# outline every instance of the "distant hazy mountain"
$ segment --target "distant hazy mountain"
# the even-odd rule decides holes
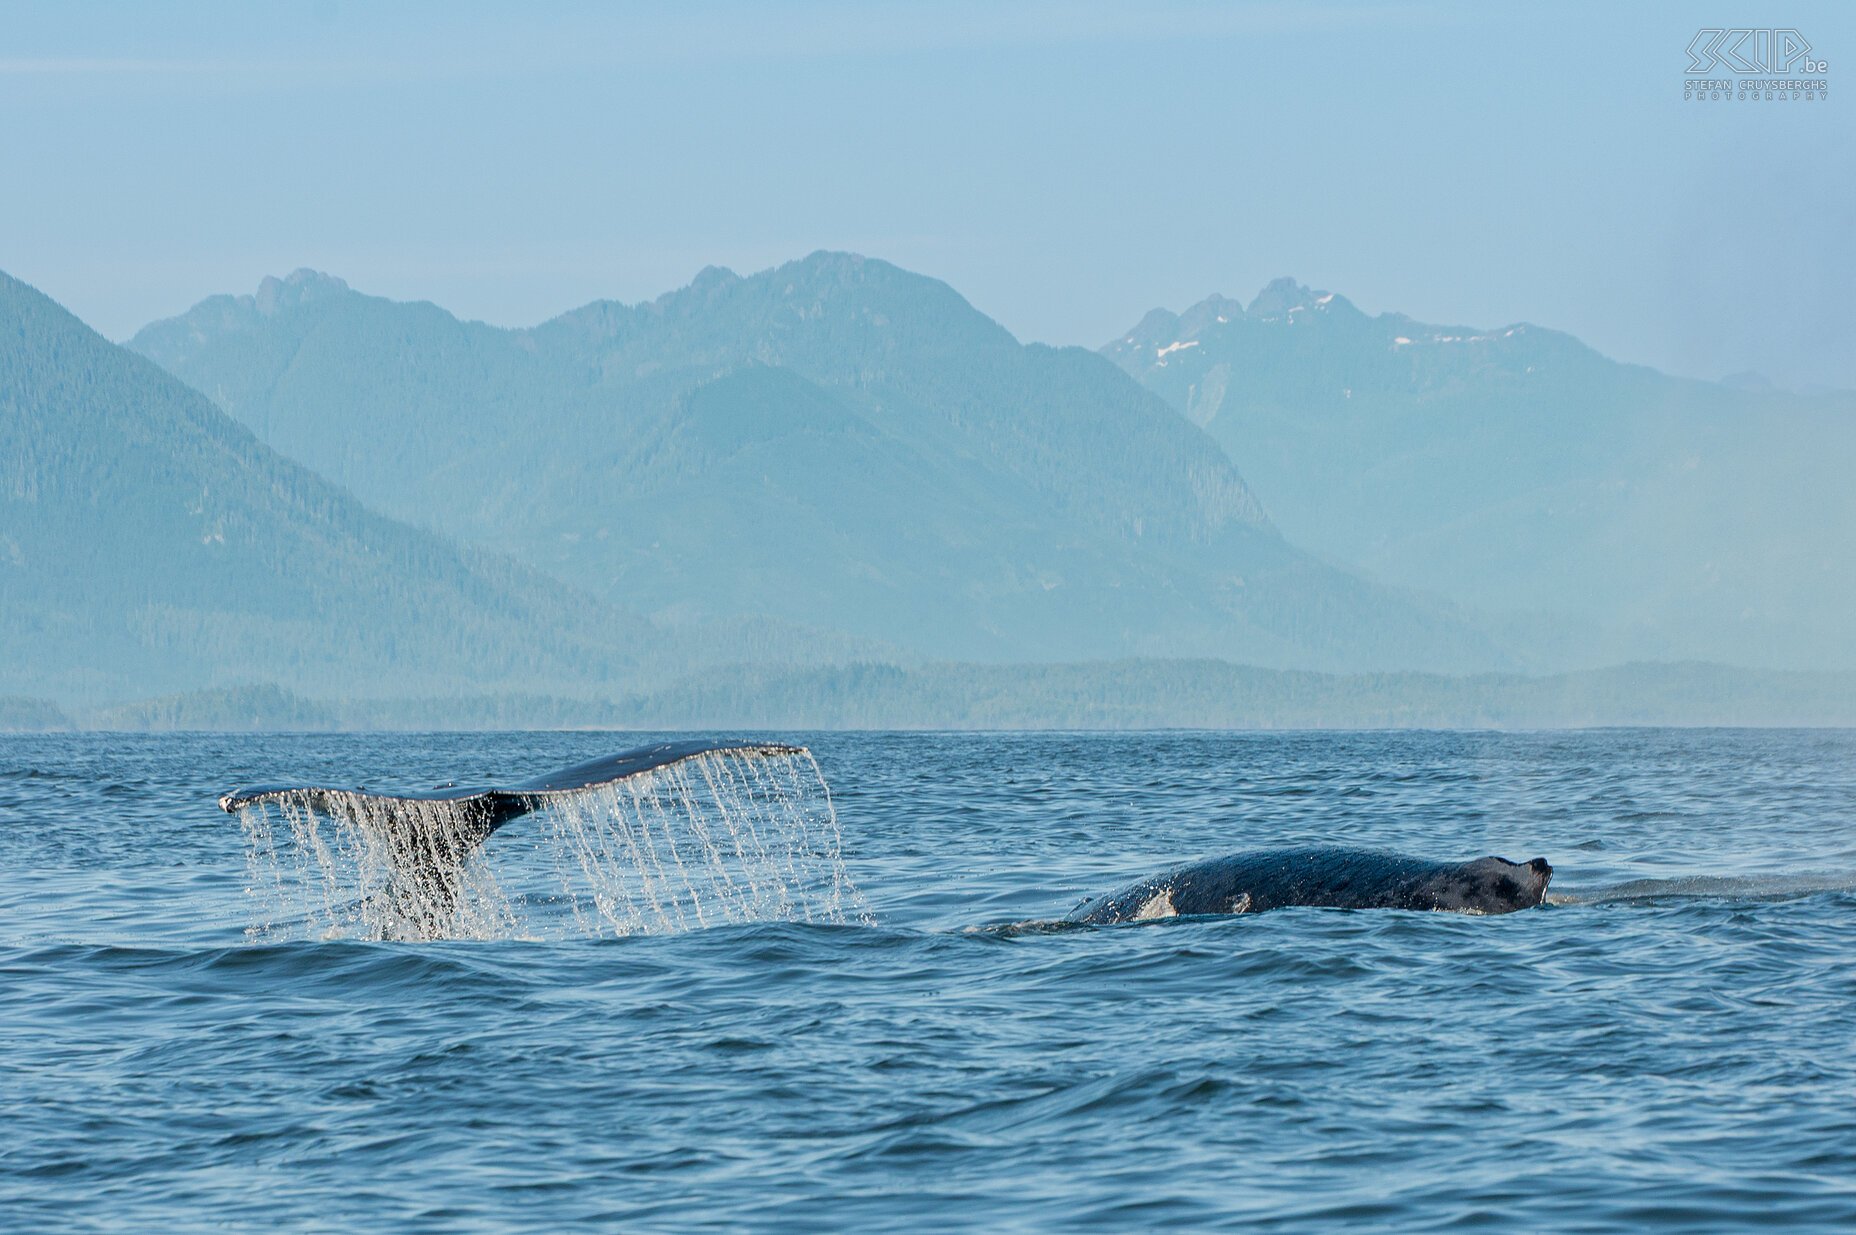
[[[567,593],[555,582],[367,511],[350,495],[271,451],[202,396],[144,359],[106,341],[35,289],[0,274],[0,648],[0,692],[92,700],[261,679],[317,691],[364,695],[409,689],[459,690],[481,680],[523,685],[631,680],[630,667],[662,645],[647,624]]]
[[[1186,654],[1319,667],[1483,667],[1501,660],[1488,641],[1436,604],[1368,582],[1302,554],[1280,536],[1219,446],[1102,358],[1085,350],[1022,345],[942,283],[856,256],[825,253],[747,278],[710,268],[687,287],[642,305],[597,302],[529,330],[461,322],[433,306],[371,299],[310,271],[263,283],[256,296],[216,297],[141,332],[130,345],[198,388],[268,441],[389,512],[504,552],[619,603],[674,621],[761,615],[886,640],[923,654],[982,658]]]
[[[1737,664],[1856,667],[1856,397],[1787,395],[1762,382],[1701,383],[1611,361],[1567,335],[1522,323],[1495,329],[1423,324],[1393,313],[1370,318],[1343,298],[1284,280],[1272,283],[1248,306],[1215,295],[1179,315],[1157,309],[1102,351],[1225,445],[1287,536],[1301,544],[1488,611],[1533,612],[1543,660],[1593,664],[1635,657],[1705,657]]]
[[[217,730],[617,728],[637,730],[994,729],[1241,728],[1560,728],[1621,725],[1834,727],[1856,725],[1856,672],[1750,670],[1698,663],[1630,664],[1551,676],[1396,674],[1340,675],[1256,668],[1215,661],[1125,660],[1079,663],[786,666],[758,664],[725,666],[646,692],[599,699],[502,694],[413,699],[314,698],[265,685],[199,691],[68,713],[41,701],[0,698],[0,730],[91,729],[213,729]]]

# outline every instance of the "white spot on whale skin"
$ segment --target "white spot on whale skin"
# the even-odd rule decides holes
[[[1246,892],[1238,895],[1233,901],[1228,911],[1232,914],[1242,914],[1250,911],[1252,900],[1250,894]]]
[[[1177,916],[1177,911],[1172,900],[1172,887],[1167,887],[1143,903],[1130,920],[1135,921],[1151,920],[1166,917]]]

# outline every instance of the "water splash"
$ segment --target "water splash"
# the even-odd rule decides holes
[[[490,938],[669,933],[734,922],[784,920],[829,923],[869,920],[867,909],[843,865],[840,828],[824,777],[809,751],[710,751],[615,782],[538,799],[533,817],[504,828],[492,840],[480,807],[468,802],[418,801],[325,790],[288,791],[241,808],[239,817],[247,839],[248,888],[254,907],[251,937]]]

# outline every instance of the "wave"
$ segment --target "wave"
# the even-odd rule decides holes
[[[1545,899],[1549,905],[1588,905],[1673,899],[1711,899],[1741,901],[1782,901],[1825,893],[1856,891],[1856,871],[1832,874],[1779,874],[1740,876],[1686,876],[1634,880],[1587,890],[1550,892]]]

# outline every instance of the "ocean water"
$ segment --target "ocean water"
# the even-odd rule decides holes
[[[0,1228],[9,1231],[763,1229],[1739,1230],[1759,1223],[1856,1230],[1856,733],[1600,730],[1567,734],[767,734],[810,745],[830,788],[852,897],[812,921],[634,919],[570,912],[540,884],[504,881],[514,909],[478,939],[326,938],[328,922],[269,920],[239,822],[215,809],[216,795],[244,783],[293,780],[406,785],[515,779],[654,739],[657,734],[0,736]],[[1178,860],[1247,848],[1330,841],[1442,857],[1549,858],[1556,903],[1504,917],[1310,910],[1054,932],[986,928],[1060,916],[1082,899]],[[549,834],[520,820],[492,838],[484,859],[546,858]]]

